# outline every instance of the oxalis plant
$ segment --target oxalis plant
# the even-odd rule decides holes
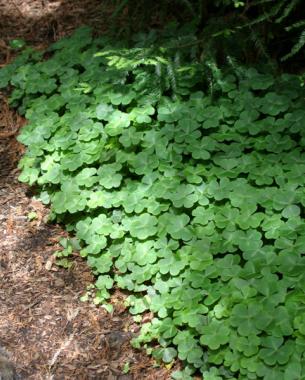
[[[20,180],[41,189],[40,199],[51,207],[51,216],[66,225],[80,251],[97,277],[95,303],[106,303],[114,285],[131,292],[128,300],[131,314],[138,315],[151,310],[155,318],[143,325],[140,335],[134,341],[134,346],[154,347],[153,356],[169,364],[177,358],[184,362],[184,370],[173,374],[173,379],[191,379],[194,373],[201,373],[204,380],[237,379],[295,380],[305,378],[305,225],[304,220],[305,184],[305,115],[304,92],[295,76],[284,74],[277,78],[250,68],[241,68],[234,73],[218,76],[211,93],[207,85],[204,64],[192,63],[181,54],[180,61],[164,48],[153,52],[140,38],[130,50],[104,37],[93,39],[89,29],[83,27],[71,37],[53,44],[45,54],[26,49],[11,65],[0,70],[0,86],[12,88],[11,102],[28,121],[18,138],[28,148],[20,163]]]

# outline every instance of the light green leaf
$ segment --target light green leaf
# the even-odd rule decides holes
[[[151,215],[147,213],[144,213],[139,216],[128,218],[123,219],[122,223],[125,230],[130,232],[131,236],[137,238],[141,240],[145,240],[147,237],[155,235],[157,231],[156,225],[158,221],[156,217]]]

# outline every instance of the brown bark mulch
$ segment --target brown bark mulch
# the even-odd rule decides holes
[[[166,380],[170,378],[170,370],[159,366],[143,352],[132,349],[130,339],[139,329],[124,306],[124,295],[117,290],[112,298],[114,311],[111,315],[103,308],[81,302],[80,298],[93,278],[85,262],[76,256],[72,267],[68,270],[55,266],[53,253],[59,248],[59,240],[67,235],[61,226],[48,224],[47,220],[48,210],[33,197],[33,191],[18,181],[18,161],[23,152],[23,148],[15,139],[18,129],[26,122],[8,107],[6,98],[0,92],[0,371],[3,357],[1,349],[5,349],[15,366],[20,379],[39,380],[89,379],[104,380]],[[13,38],[22,38],[44,45],[69,33],[78,26],[84,23],[96,26],[97,21],[103,29],[103,23],[97,18],[106,16],[108,11],[102,8],[103,2],[99,0],[64,0],[60,1],[44,0],[0,0],[0,63],[3,67],[12,57],[8,42]],[[33,221],[28,216],[30,212],[35,212],[37,216]]]

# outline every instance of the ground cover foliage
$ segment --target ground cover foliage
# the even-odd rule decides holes
[[[198,53],[205,57],[211,56],[222,65],[226,60],[228,56],[233,56],[240,61],[251,63],[263,60],[271,66],[277,63],[284,67],[286,71],[303,72],[304,60],[305,30],[304,8],[301,0],[250,0],[246,1],[234,0],[218,0],[214,1],[204,0],[161,0],[157,2],[150,0],[118,0],[109,2],[116,6],[111,17],[114,35],[130,35],[136,31],[149,29],[151,24],[164,24],[169,20],[175,20],[179,23],[191,22],[195,28],[196,32]]]
[[[305,169],[304,91],[296,76],[285,74],[277,78],[252,68],[238,68],[232,73],[220,73],[215,69],[207,80],[207,66],[190,59],[189,52],[178,55],[167,47],[168,37],[164,34],[162,48],[152,48],[156,36],[152,33],[135,37],[133,49],[127,49],[124,42],[116,42],[106,37],[93,38],[88,28],[81,28],[70,38],[56,42],[44,54],[27,48],[11,65],[0,70],[0,87],[12,88],[11,103],[29,120],[18,138],[28,149],[20,164],[20,180],[39,187],[41,201],[50,204],[52,218],[64,223],[76,238],[66,241],[63,256],[71,254],[73,248],[78,247],[97,277],[95,303],[107,302],[114,284],[132,293],[128,299],[131,313],[139,315],[146,311],[154,312],[153,320],[143,325],[141,334],[133,343],[138,347],[158,343],[153,355],[169,364],[177,357],[184,362],[186,369],[172,376],[176,379],[189,379],[196,370],[207,380],[232,379],[304,379],[305,323],[304,289],[305,275],[304,173]],[[180,30],[173,30],[175,38]]]

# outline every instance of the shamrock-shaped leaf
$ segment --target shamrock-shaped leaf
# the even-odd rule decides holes
[[[89,198],[87,202],[88,207],[91,208],[96,208],[102,206],[104,206],[106,202],[106,198],[103,191],[98,191],[94,192],[91,192]]]
[[[286,111],[289,107],[289,99],[288,97],[283,95],[279,95],[274,92],[270,92],[265,95],[265,96],[261,101],[261,111],[266,114],[272,115],[273,116],[277,115],[281,112],[282,112]]]
[[[162,350],[162,359],[165,363],[169,363],[173,361],[173,360],[177,355],[177,350],[171,347],[167,347]]]
[[[95,175],[97,171],[96,170],[95,168],[85,168],[82,170],[77,174],[75,178],[76,182],[79,186],[83,186],[90,187],[95,183],[96,183],[98,179]]]
[[[160,326],[159,330],[163,337],[163,338],[167,339],[172,338],[177,334],[178,330],[175,325],[172,319],[170,318],[165,318]]]
[[[237,159],[231,158],[227,158],[215,157],[213,160],[216,164],[220,166],[227,171],[229,171],[233,169],[234,168],[239,165],[239,160]]]
[[[197,306],[194,305],[194,309],[190,310],[188,309],[184,309],[180,311],[179,312],[181,318],[181,322],[184,323],[188,324],[190,327],[195,328],[200,331],[203,323],[204,323],[206,319],[206,318],[202,315],[207,313],[208,312],[208,308],[203,305]],[[178,316],[178,319],[174,319],[175,323],[178,323],[179,318]]]
[[[232,311],[232,315],[230,321],[233,326],[237,328],[240,335],[244,336],[248,336],[252,334],[257,334],[258,330],[255,326],[255,322],[259,320],[262,316],[262,310],[261,306],[251,303],[247,305],[245,304],[238,304],[233,307]]]
[[[295,191],[288,189],[281,189],[283,190],[279,190],[274,194],[273,199],[273,207],[277,210],[283,210],[284,208],[293,204],[295,197]]]
[[[130,114],[131,120],[135,120],[136,122],[140,124],[143,123],[147,123],[151,122],[151,114],[152,116],[155,112],[154,108],[150,105],[146,104],[148,105],[144,105],[141,107],[136,107],[131,110]]]
[[[93,231],[95,233],[102,235],[109,235],[112,231],[114,227],[113,223],[112,222],[107,216],[103,214],[99,214],[99,215],[91,220],[91,231]]]
[[[62,213],[66,211],[73,213],[80,211],[84,209],[86,205],[86,197],[85,193],[81,191],[77,185],[73,183],[64,183],[61,187],[61,191],[56,192],[52,198],[53,208],[56,213]]]
[[[229,341],[230,335],[230,329],[219,321],[215,320],[213,320],[206,326],[202,326],[200,330],[201,335],[200,342],[202,345],[206,345],[213,350],[214,350],[218,349],[221,345],[225,344]]]
[[[293,352],[294,346],[292,342],[293,341],[289,341],[284,344],[282,343],[284,342],[283,337],[269,336],[271,337],[266,337],[262,339],[262,344],[264,348],[261,349],[259,355],[264,361],[267,365],[275,365],[277,361],[279,364],[283,364],[287,363],[289,359]]]
[[[100,103],[96,108],[96,115],[98,119],[103,120],[107,120],[107,122],[110,118],[110,115],[113,113],[114,109],[112,106],[104,103]]]
[[[256,69],[252,68],[251,68],[246,71],[247,84],[249,84],[253,90],[264,90],[270,87],[274,82],[274,78],[269,74],[263,74],[259,73]]]
[[[263,245],[263,243],[261,239],[262,237],[261,233],[255,230],[251,229],[249,229],[243,234],[239,234],[239,239],[238,243],[241,250],[246,251],[255,250],[259,248]]]
[[[159,263],[160,273],[165,274],[169,273],[174,276],[178,274],[186,266],[187,262],[181,258],[177,257],[172,253],[166,257],[160,260]]]
[[[107,289],[111,289],[113,285],[113,280],[110,276],[106,275],[100,275],[97,280],[95,284],[97,288],[101,289],[105,288]]]
[[[300,214],[300,208],[296,205],[290,205],[286,207],[285,207],[282,212],[282,216],[288,219],[292,217],[299,216]]]
[[[160,231],[164,231],[171,235],[174,239],[190,240],[192,237],[191,231],[187,228],[188,222],[189,224],[190,218],[185,214],[177,214],[177,215],[169,213],[165,213],[159,217],[159,229]]]
[[[169,195],[169,199],[173,202],[174,206],[178,208],[181,207],[191,208],[197,201],[198,199],[198,195],[194,192],[195,190],[194,186],[190,185],[185,185],[181,184],[177,190]]]
[[[237,337],[231,337],[232,346],[233,346],[239,351],[245,354],[245,356],[250,357],[258,353],[259,349],[260,342],[260,338],[258,336],[254,335],[250,335],[246,337],[235,336]]]
[[[113,92],[110,92],[109,95],[108,94],[110,100],[113,105],[117,105],[121,104],[126,105],[128,104],[134,99],[135,95],[136,95],[134,91],[127,89],[127,86],[125,87],[126,86],[122,87],[116,88],[117,91]]]
[[[212,220],[213,220],[215,213],[214,215],[214,211],[213,207],[206,208],[202,207],[196,207],[192,212],[193,217],[194,215],[193,223],[197,223],[203,225],[209,224],[207,223]]]
[[[293,333],[292,316],[284,306],[278,306],[275,310],[273,320],[269,328],[270,330],[272,329],[274,335],[277,336],[288,336],[292,334]],[[284,298],[285,296],[287,294],[284,294]],[[280,302],[282,301],[281,299]]]
[[[147,237],[155,235],[157,231],[156,225],[158,221],[156,217],[151,215],[147,213],[144,213],[139,216],[137,216],[129,218],[123,218],[122,222],[124,229],[130,232],[131,236],[135,237],[141,240],[145,240]]]
[[[301,313],[303,314],[297,316],[294,320],[294,327],[303,335],[305,335],[305,313]]]
[[[178,347],[178,355],[179,359],[184,360],[186,359],[199,364],[199,367],[202,363],[201,359],[202,355],[202,351],[197,344],[195,338],[187,331],[181,332],[183,331],[179,331],[178,333],[173,340],[173,341]]]
[[[128,114],[118,110],[114,110],[111,114],[108,119],[108,123],[106,124],[105,129],[106,133],[111,136],[116,136],[121,134],[125,128],[127,128],[130,124],[130,118]]]
[[[178,102],[174,103],[167,102],[167,103],[163,105],[158,108],[158,119],[159,121],[172,122],[179,120],[181,113],[181,104]]]
[[[123,146],[127,148],[133,145],[136,145],[141,141],[142,133],[138,132],[137,131],[135,127],[131,127],[126,129],[122,132],[122,133],[119,139],[120,143],[124,145]]]
[[[130,160],[135,172],[139,175],[143,175],[148,173],[159,166],[159,161],[156,156],[144,151],[142,151],[136,155]]]
[[[202,375],[203,375],[205,380],[222,380],[222,376],[221,378],[219,371],[216,367],[213,367],[208,370],[209,371],[204,370],[202,371]]]
[[[122,175],[117,172],[122,168],[121,164],[115,163],[111,164],[105,164],[101,166],[97,172],[100,184],[107,189],[116,188],[114,187],[119,187],[122,179]]]
[[[263,223],[262,222],[262,227],[263,231],[266,231],[265,236],[269,239],[275,239],[279,237],[280,233],[280,229],[284,224],[284,223],[281,218],[281,215],[273,214],[275,215],[269,216],[265,216],[265,219]]]
[[[173,380],[193,380],[193,377],[191,376],[192,372],[189,372],[185,370],[181,371],[174,371],[172,375]]]
[[[130,312],[133,314],[138,314],[142,313],[146,310],[148,309],[149,303],[148,298],[146,297],[142,298],[133,296],[129,296],[128,298],[128,302],[131,307],[130,308]]]
[[[148,241],[141,243],[137,243],[136,246],[134,254],[133,254],[132,258],[137,264],[141,266],[154,263],[157,259],[157,256],[155,251],[153,248],[153,241]]]

